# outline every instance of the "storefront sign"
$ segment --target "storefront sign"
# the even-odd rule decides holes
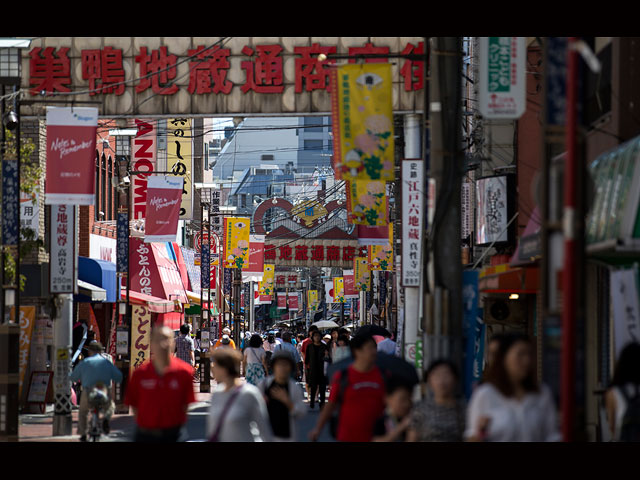
[[[486,119],[518,119],[526,109],[526,37],[480,37],[479,44],[479,111]]]
[[[146,218],[147,194],[147,180],[156,169],[157,156],[156,143],[157,130],[154,121],[147,121],[135,119],[134,123],[137,131],[136,135],[133,141],[132,152],[133,157],[132,162],[133,171],[139,172],[133,175],[132,184],[132,218],[141,220]],[[140,172],[150,172],[148,173],[138,173]]]
[[[36,310],[35,306],[20,306],[20,318],[19,323],[20,327],[19,346],[19,397],[21,394],[25,375],[29,361],[29,357],[31,352],[31,346],[32,334],[35,322],[35,316]],[[15,311],[15,307],[11,310]]]
[[[417,287],[420,283],[422,268],[422,250],[424,190],[424,165],[422,160],[411,159],[402,161],[402,226],[402,287]]]
[[[102,260],[114,263],[116,263],[117,240],[109,237],[104,237],[100,235],[90,234],[89,242],[90,258]]]
[[[513,229],[508,229],[510,208],[509,202],[510,178],[506,175],[490,176],[476,180],[476,245],[484,245],[496,242],[504,243],[510,241],[510,233]]]
[[[90,107],[47,107],[46,119],[47,127],[47,163],[45,187],[45,204],[94,205],[96,138],[98,109]]]
[[[2,237],[3,245],[17,245],[19,232],[20,223],[19,216],[20,212],[18,206],[20,197],[18,165],[16,159],[6,159],[2,158]]]
[[[20,192],[20,224],[21,228],[30,229],[34,234],[33,239],[38,239],[40,231],[39,226],[39,212],[40,196],[38,192],[35,192],[35,201],[33,201],[32,197],[24,192]],[[21,232],[21,239],[26,241],[26,237]]]
[[[224,232],[223,251],[223,263],[225,268],[238,268],[242,269],[248,262],[250,238],[249,234],[250,222],[249,218],[233,217],[225,217],[223,228]]]
[[[192,193],[193,189],[192,181],[193,173],[192,144],[192,136],[191,119],[183,118],[176,118],[167,121],[167,170],[184,179],[182,198],[179,214],[179,220],[189,220],[193,219],[193,197]]]
[[[117,252],[116,265],[118,273],[124,273],[128,272],[129,244],[129,227],[128,212],[118,212],[117,217]]]
[[[353,267],[353,259],[361,253],[357,240],[337,240],[315,239],[292,240],[288,239],[272,240],[267,237],[265,241],[265,260],[280,266],[317,267],[328,267],[349,268]]]
[[[51,210],[50,249],[50,293],[75,293],[77,289],[77,256],[75,250],[75,207],[72,205],[52,205]]]
[[[335,119],[333,123],[334,153],[334,161],[340,177],[345,180],[371,180],[392,181],[394,177],[394,150],[391,64],[386,63],[375,64],[343,65],[335,68],[332,73],[332,112]]]
[[[178,228],[178,222],[181,209],[181,200],[183,188],[183,178],[166,176],[151,176],[147,182],[147,201],[145,227],[145,242],[149,243],[154,242],[175,242]]]
[[[201,289],[207,291],[210,287],[210,282],[211,278],[210,271],[210,262],[209,245],[207,244],[202,245],[201,258]]]
[[[424,92],[424,60],[398,58],[399,54],[424,55],[424,37],[376,37],[374,42],[352,37],[315,38],[311,37],[277,37],[271,40],[257,37],[64,37],[41,37],[32,41],[33,48],[24,51],[25,72],[21,87],[33,97],[75,91],[88,91],[88,98],[103,100],[103,116],[132,115],[165,115],[208,114],[294,113],[330,112],[329,78],[330,66],[336,62],[330,55],[389,54],[391,58],[370,58],[365,61],[388,67],[390,62],[396,63],[391,76],[395,90],[401,93],[394,100],[394,111],[412,111],[424,103],[421,99]],[[357,75],[350,84],[374,91],[382,85],[375,79],[367,83],[358,83]],[[25,105],[23,115],[35,115],[37,106]],[[326,59],[319,58],[320,54],[328,55]]]
[[[134,370],[142,365],[142,363],[150,358],[151,313],[145,306],[139,305],[134,305],[132,313],[131,330],[132,337],[130,359],[130,375]]]

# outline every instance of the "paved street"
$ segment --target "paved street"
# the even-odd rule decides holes
[[[72,430],[73,434],[69,436],[52,436],[53,411],[48,411],[44,414],[25,414],[20,416],[19,435],[19,442],[79,442],[79,437],[76,433],[77,427],[78,409],[72,412],[73,425]],[[201,392],[195,383],[197,403],[190,405],[184,441],[191,442],[204,441],[210,394]],[[114,442],[128,442],[132,440],[135,429],[135,422],[132,414],[115,414],[111,422],[111,432],[107,435],[103,436],[101,441]],[[306,415],[297,421],[297,442],[308,442],[307,435],[315,425],[319,415],[317,406],[313,411],[309,408]],[[333,441],[326,426],[319,440],[324,443]]]

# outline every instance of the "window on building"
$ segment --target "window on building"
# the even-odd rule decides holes
[[[305,132],[316,132],[322,133],[324,128],[324,117],[316,117],[310,116],[312,117],[304,117],[303,123]]]
[[[131,147],[131,137],[118,135],[116,138],[116,155],[124,155],[129,156]]]
[[[322,150],[323,146],[323,141],[321,140],[305,140],[304,143],[304,149],[305,151],[316,150]]]
[[[270,154],[262,154],[261,157],[261,161],[268,161],[273,162],[274,160],[274,155]]]

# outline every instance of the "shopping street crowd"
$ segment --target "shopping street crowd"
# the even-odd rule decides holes
[[[193,381],[199,357],[209,356],[214,380],[207,419],[206,440],[215,442],[296,441],[296,420],[318,406],[320,412],[315,426],[308,435],[310,441],[316,441],[325,427],[340,442],[456,442],[467,441],[548,442],[561,441],[556,404],[549,388],[537,382],[531,342],[526,336],[518,334],[495,335],[489,342],[487,362],[482,381],[474,390],[468,402],[460,395],[461,379],[456,365],[447,359],[434,360],[420,379],[414,367],[395,355],[396,345],[389,334],[379,338],[363,327],[352,334],[345,328],[336,328],[325,334],[312,325],[307,335],[295,335],[288,331],[273,333],[244,333],[237,347],[226,328],[208,351],[197,355],[199,345],[185,323],[178,337],[167,327],[154,327],[151,336],[152,358],[135,370],[126,388],[125,403],[133,409],[137,428],[134,441],[153,442],[178,441],[187,417],[187,406],[195,401]],[[640,344],[627,345],[619,358],[612,383],[606,395],[606,409],[613,439],[618,442],[636,438],[640,429],[637,415],[640,380]],[[101,345],[93,343],[88,347],[93,353],[77,365],[72,378],[90,389],[94,385],[121,381],[121,375],[100,353]],[[78,435],[86,435],[87,406],[81,400]]]

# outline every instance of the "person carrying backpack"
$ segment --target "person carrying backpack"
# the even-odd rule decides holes
[[[611,431],[612,441],[619,442],[640,442],[640,343],[634,342],[629,344],[621,351],[610,387],[605,396],[605,404],[609,426]]]

